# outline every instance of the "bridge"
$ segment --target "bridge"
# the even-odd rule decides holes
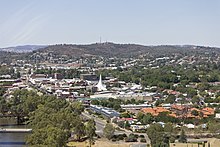
[[[32,131],[32,129],[20,128],[0,128],[0,133],[31,133]]]
[[[7,117],[17,117],[15,115],[9,114],[0,114],[0,118]]]

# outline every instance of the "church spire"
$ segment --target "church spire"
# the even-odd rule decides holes
[[[102,82],[102,77],[100,73],[100,76],[98,84],[96,86],[98,90],[99,91],[103,91],[107,90],[106,87]]]

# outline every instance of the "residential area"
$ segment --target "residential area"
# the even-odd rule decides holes
[[[93,63],[95,57],[77,60],[71,63],[72,67],[67,64],[64,59],[59,63],[45,63],[44,60],[39,64],[30,64],[28,60],[18,60],[11,64],[1,63],[1,88],[6,90],[3,96],[6,100],[12,99],[14,91],[25,89],[36,92],[40,95],[46,95],[55,96],[56,98],[65,100],[70,103],[80,102],[84,107],[84,112],[81,114],[84,119],[94,119],[96,123],[96,134],[100,137],[104,136],[103,130],[106,124],[112,124],[115,129],[114,136],[109,138],[113,143],[120,141],[133,143],[143,145],[149,145],[158,141],[154,139],[162,136],[161,135],[149,133],[154,126],[162,132],[160,133],[167,135],[168,143],[173,144],[180,142],[187,143],[210,145],[209,138],[218,138],[220,132],[219,128],[220,112],[220,94],[219,85],[220,79],[218,67],[218,58],[213,61],[206,54],[199,59],[190,55],[182,57],[177,54],[175,56],[156,58],[147,58],[142,55],[134,59],[125,59],[122,63],[121,59],[113,58],[107,59],[98,57]],[[207,58],[213,63],[212,67],[202,63]],[[124,138],[119,136],[124,134]]]

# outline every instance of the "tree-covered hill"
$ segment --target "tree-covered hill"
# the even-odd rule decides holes
[[[94,43],[96,44],[82,45],[77,45],[65,44],[48,46],[48,47],[38,50],[37,52],[47,53],[51,53],[57,55],[74,56],[72,57],[85,56],[91,55],[93,56],[114,57],[129,57],[141,55],[145,54],[149,54],[155,56],[167,55],[176,54],[198,54],[205,54],[215,53],[219,54],[220,53],[220,49],[218,48],[207,47],[197,46],[193,46],[189,45],[185,46],[170,45],[152,46],[146,46],[134,44],[125,44],[105,43]]]
[[[33,60],[39,59],[43,61],[47,60],[48,58],[46,57],[53,57],[58,58],[63,57],[67,57],[68,59],[73,58],[85,57],[90,56],[98,56],[110,58],[113,57],[117,57],[121,58],[128,57],[136,57],[142,55],[147,55],[153,57],[159,57],[175,55],[183,55],[204,56],[211,55],[218,56],[220,53],[220,48],[210,47],[197,46],[189,45],[182,46],[176,45],[168,45],[152,46],[148,46],[133,44],[118,44],[112,43],[106,42],[108,43],[98,43],[83,45],[65,44],[51,45],[29,53],[19,53],[21,54],[10,52],[0,52],[0,62],[2,62],[15,59],[28,59]]]

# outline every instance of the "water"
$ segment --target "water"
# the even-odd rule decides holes
[[[25,137],[30,133],[0,133],[0,147],[24,147],[25,145]],[[26,128],[26,125],[16,125],[16,118],[0,118],[0,128]]]

